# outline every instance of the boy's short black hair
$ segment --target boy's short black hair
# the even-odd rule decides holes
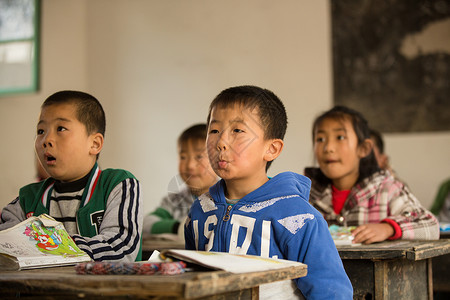
[[[178,146],[181,146],[189,141],[194,141],[206,142],[207,131],[207,127],[205,123],[200,123],[191,126],[183,131],[179,137],[178,140]]]
[[[272,91],[255,86],[247,85],[241,86],[231,87],[222,91],[210,104],[207,122],[208,127],[210,121],[212,109],[216,107],[226,108],[237,104],[249,110],[257,109],[262,125],[264,132],[264,139],[279,139],[283,140],[287,129],[287,115],[285,107],[282,102]],[[266,171],[268,169],[272,162],[271,161],[267,163]]]
[[[84,92],[68,90],[65,90],[54,93],[45,100],[41,107],[44,108],[52,105],[63,104],[74,104],[76,107],[76,117],[81,123],[85,125],[88,135],[95,133],[100,133],[105,137],[106,124],[106,120],[104,111],[99,101],[93,96]]]

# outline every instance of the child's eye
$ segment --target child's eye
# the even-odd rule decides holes
[[[64,131],[67,129],[63,127],[61,127],[63,126],[58,126],[57,131]]]
[[[197,155],[196,158],[196,160],[201,160],[205,157],[202,155]]]
[[[316,143],[324,142],[325,139],[322,137],[317,137],[315,140]]]
[[[341,135],[340,135],[336,138],[339,140],[344,140],[345,138],[345,136]]]
[[[42,135],[44,132],[44,130],[42,129],[38,129],[37,131],[37,135]]]

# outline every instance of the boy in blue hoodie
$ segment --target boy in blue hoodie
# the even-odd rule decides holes
[[[207,146],[209,160],[214,171],[222,179],[196,200],[192,206],[186,223],[185,234],[186,249],[226,252],[292,260],[308,264],[308,276],[294,280],[303,297],[314,299],[352,299],[353,290],[328,229],[327,224],[320,213],[308,203],[311,182],[307,177],[291,172],[285,172],[269,179],[266,172],[272,161],[280,155],[284,145],[283,139],[287,128],[287,118],[284,106],[278,97],[271,91],[254,86],[237,86],[222,91],[211,103],[207,123],[208,127]],[[297,289],[291,296],[302,297]]]

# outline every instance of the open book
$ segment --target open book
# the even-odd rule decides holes
[[[295,261],[271,258],[265,258],[258,256],[233,254],[222,252],[215,252],[199,251],[175,249],[170,249],[161,251],[160,257],[165,258],[173,258],[198,265],[209,268],[214,269],[227,271],[233,273],[242,273],[264,271],[292,267],[304,266],[306,268],[305,264]]]
[[[13,227],[0,232],[0,270],[15,270],[56,266],[70,265],[91,260],[86,253],[79,249],[67,232],[62,224],[46,214],[43,214],[37,217],[31,217]]]
[[[355,229],[356,229],[356,226],[346,226],[330,225],[329,228],[330,233],[336,246],[351,246],[360,245],[360,243],[353,243],[354,238],[351,232]]]

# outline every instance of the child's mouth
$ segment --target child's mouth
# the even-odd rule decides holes
[[[46,155],[46,160],[48,165],[53,165],[55,163],[56,159],[56,158],[50,155],[48,155],[47,157]]]
[[[223,169],[226,168],[226,167],[228,163],[225,161],[219,161],[218,164],[219,168]]]
[[[339,162],[336,160],[326,160],[327,165],[328,164],[335,163]]]

